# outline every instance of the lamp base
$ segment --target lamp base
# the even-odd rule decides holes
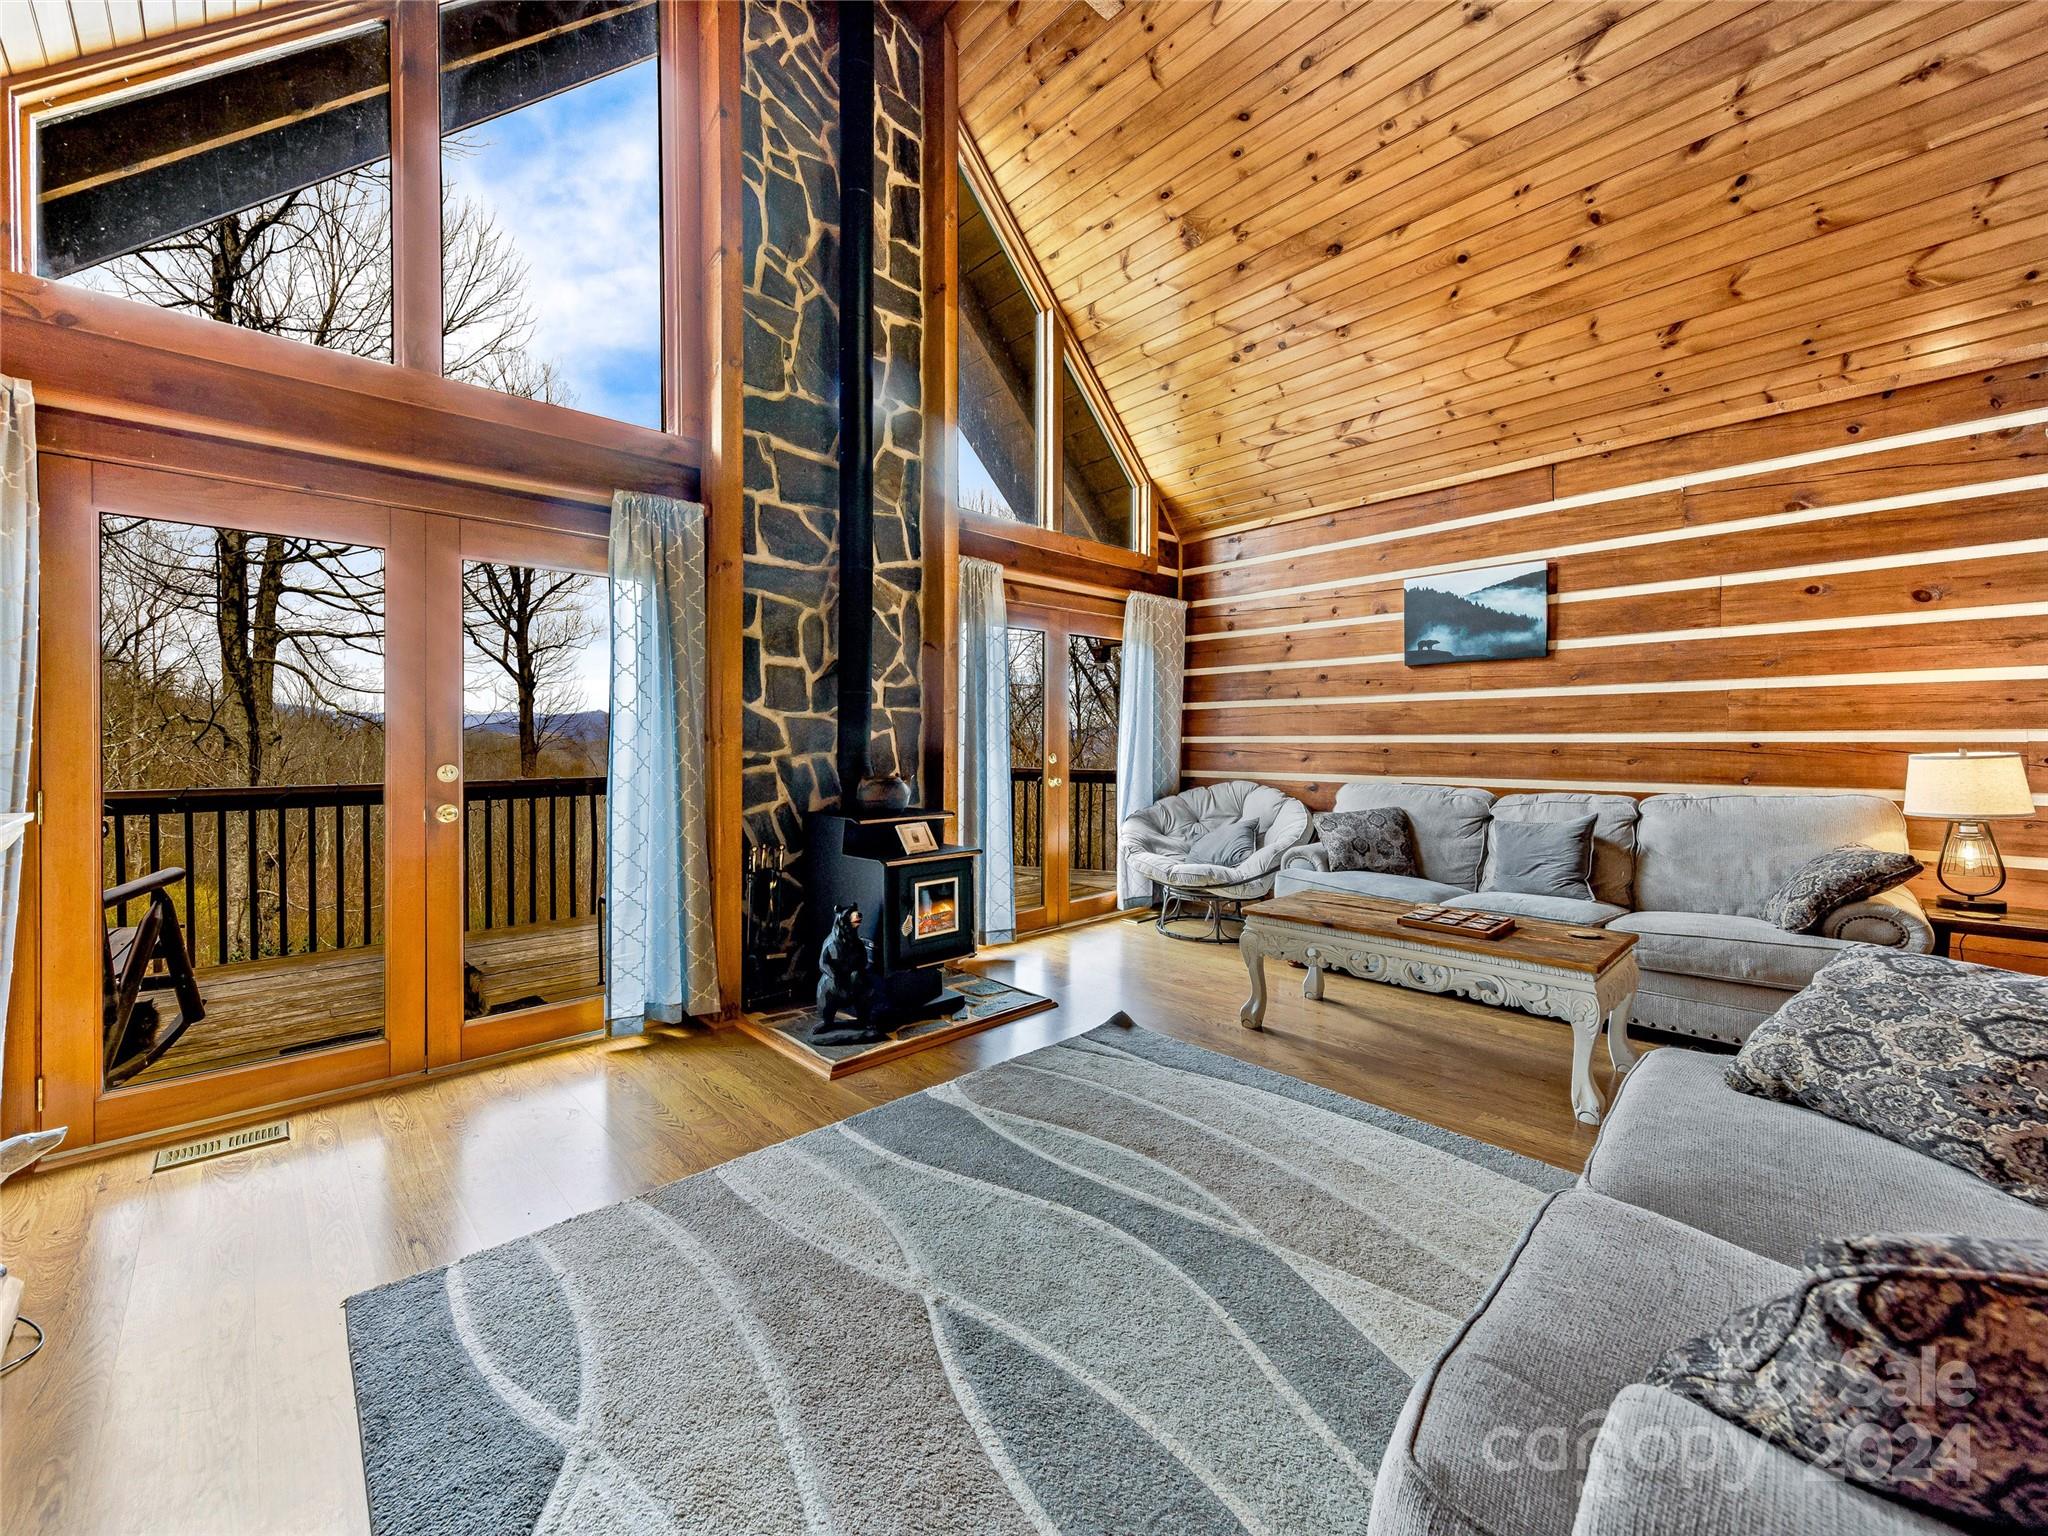
[[[2008,904],[2003,899],[1991,898],[1969,898],[1941,895],[1936,898],[1936,906],[1942,909],[1981,915],[2005,915],[2008,911]]]

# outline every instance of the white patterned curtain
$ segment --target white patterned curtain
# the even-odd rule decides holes
[[[1119,823],[1146,809],[1179,786],[1185,642],[1185,602],[1146,594],[1132,594],[1127,601],[1124,622],[1118,746],[1118,793]],[[1118,875],[1119,905],[1125,908],[1150,904],[1152,884],[1128,870],[1120,851]]]
[[[1014,939],[1015,921],[1009,696],[1008,627],[1002,568],[991,562],[965,556],[960,560],[959,607],[960,834],[962,842],[982,850],[976,921],[979,942],[998,944]]]
[[[719,1008],[705,799],[706,637],[706,555],[704,507],[655,495],[618,492],[614,497],[609,544],[612,667],[607,798],[607,1008],[613,1033],[637,1033],[648,1023],[674,1024],[691,1015],[714,1015]]]
[[[0,813],[27,812],[38,631],[38,502],[32,392],[29,382],[0,376]],[[17,839],[0,854],[0,1046],[4,1046],[5,1018],[14,953],[23,844]]]

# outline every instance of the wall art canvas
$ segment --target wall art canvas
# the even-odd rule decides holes
[[[1410,666],[1545,656],[1548,648],[1548,562],[1533,561],[1407,578],[1404,583],[1404,663]]]

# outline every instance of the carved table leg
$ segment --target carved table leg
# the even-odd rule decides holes
[[[1249,996],[1240,1009],[1240,1023],[1248,1029],[1261,1030],[1267,1002],[1267,991],[1265,971],[1265,952],[1256,934],[1248,931],[1241,935],[1239,946],[1247,967],[1250,986]]]
[[[1599,1091],[1592,1078],[1591,1065],[1594,1042],[1600,1033],[1603,1020],[1597,1002],[1589,996],[1583,999],[1583,1006],[1574,1009],[1572,1018],[1573,1040],[1571,1083],[1571,1100],[1576,1119],[1591,1126],[1600,1123],[1604,1106]]]
[[[1628,1000],[1612,1010],[1608,1016],[1606,1028],[1608,1049],[1611,1065],[1619,1072],[1626,1072],[1636,1063],[1637,1056],[1628,1037],[1628,1030],[1632,1012],[1632,1000]]]

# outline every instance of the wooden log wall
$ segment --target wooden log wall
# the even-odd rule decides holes
[[[2015,901],[2048,905],[2048,748],[2048,367],[1995,371],[1711,430],[1339,512],[1188,539],[1183,586],[1191,605],[1183,769],[1190,780],[1248,777],[1279,784],[1322,809],[1346,779],[1383,776],[1520,789],[1657,790],[1734,787],[1793,792],[1851,788],[1900,795],[1910,751],[1999,748],[2026,754],[2038,815],[1997,825]],[[1525,559],[1551,561],[1551,652],[1546,658],[1405,668],[1401,661],[1403,576]],[[1943,826],[1913,821],[1912,846],[1932,863]]]

